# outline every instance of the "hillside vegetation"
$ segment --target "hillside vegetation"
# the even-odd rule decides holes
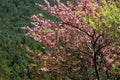
[[[30,21],[31,21],[30,17],[34,14],[38,14],[39,12],[43,12],[33,3],[37,2],[39,3],[43,3],[42,0],[0,0],[0,80],[23,80],[23,78],[31,78],[31,75],[28,69],[28,66],[31,61],[30,59],[26,57],[26,54],[30,54],[22,47],[25,43],[27,45],[33,49],[40,49],[40,44],[39,44],[33,40],[24,36],[24,33],[22,29],[21,31],[21,27],[22,27],[26,25],[30,25]],[[49,17],[47,14],[46,17]],[[65,0],[63,0],[64,3]]]

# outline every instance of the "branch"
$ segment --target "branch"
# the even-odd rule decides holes
[[[65,24],[66,25],[72,26],[73,28],[75,28],[88,35],[89,37],[92,37],[90,34],[83,30],[78,27],[77,27],[78,25],[76,24],[75,26],[74,24],[68,22],[62,22],[63,25]],[[76,26],[77,25],[77,26]]]

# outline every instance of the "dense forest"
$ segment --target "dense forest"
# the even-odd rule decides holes
[[[51,74],[44,72],[40,75],[35,75],[37,74],[33,72],[37,72],[36,67],[35,71],[32,72],[30,69],[31,68],[30,65],[32,65],[34,66],[35,61],[31,59],[32,58],[28,56],[34,56],[29,52],[26,49],[26,47],[28,47],[33,50],[39,52],[40,50],[43,54],[47,53],[42,44],[39,43],[35,40],[34,39],[27,36],[25,36],[26,31],[22,30],[21,27],[26,26],[28,26],[33,27],[30,22],[33,20],[30,17],[35,14],[35,15],[40,13],[44,14],[44,18],[45,18],[49,19],[53,21],[57,21],[58,19],[48,14],[44,11],[39,8],[39,7],[35,5],[35,3],[39,3],[44,5],[46,4],[42,1],[44,0],[0,0],[0,80],[37,80],[37,78],[41,79],[43,78],[46,80],[64,80],[64,79],[65,78],[58,77],[57,75],[50,73]],[[90,74],[94,74],[94,70],[90,68],[88,71]],[[61,2],[66,3],[67,0],[61,0]],[[105,77],[107,77],[102,74],[102,72],[100,76]],[[55,3],[50,2],[51,5],[54,5]],[[118,77],[119,80],[119,75],[113,77]],[[65,80],[72,80],[70,79],[65,79]],[[47,0],[50,1],[52,0]],[[69,0],[71,1],[73,0]],[[117,70],[119,70],[118,68]],[[113,23],[114,25],[114,22]]]
[[[31,39],[26,37],[24,34],[25,32],[20,28],[26,25],[30,25],[30,21],[31,21],[30,17],[34,14],[36,14],[40,12],[42,12],[36,5],[35,7],[35,2],[42,3],[43,3],[42,0],[0,0],[0,80],[23,80],[23,78],[29,78],[31,77],[30,72],[26,69],[28,68],[28,64],[32,62],[31,61],[30,59],[26,57],[26,54],[30,54],[22,47],[24,44],[29,45],[30,48],[31,46],[31,49],[40,49],[40,44],[36,43],[35,41]],[[46,17],[50,17],[48,16],[46,15]],[[62,0],[64,1],[66,0]]]

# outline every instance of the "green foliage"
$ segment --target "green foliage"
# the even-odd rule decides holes
[[[104,23],[105,23],[107,27],[111,30],[110,33],[111,33],[116,37],[120,39],[120,37],[118,33],[120,30],[120,17],[119,19],[120,15],[120,7],[116,5],[118,4],[120,4],[120,2],[119,2],[116,4],[114,2],[110,4],[104,3],[105,4],[101,7],[104,7],[101,13],[101,15],[104,15],[102,17],[106,18],[105,19]],[[107,30],[106,29],[106,31],[107,31]]]
[[[87,15],[90,25],[95,27],[92,28],[99,30],[97,31],[104,31],[105,33],[112,34],[111,36],[118,37],[116,38],[120,39],[120,37],[118,33],[120,30],[120,5],[119,7],[120,1],[116,2],[118,1],[114,2],[116,1],[107,2],[106,0],[101,0],[101,2],[102,2],[100,6],[96,11],[96,15],[95,13],[94,17],[89,16],[89,18]],[[102,11],[99,13],[97,12]]]
[[[25,33],[20,28],[24,25],[30,25],[29,22],[30,21],[29,17],[34,13],[38,13],[38,8],[35,8],[34,5],[34,1],[32,0],[1,0],[0,3],[0,35],[0,80],[22,80],[24,78],[29,78],[28,73],[29,72],[24,69],[27,69],[28,64],[30,61],[31,60],[26,57],[26,54],[28,54],[25,49],[20,46],[24,44],[29,44],[29,45],[33,43],[35,41],[30,40],[29,38],[25,38],[23,34]],[[28,41],[30,42],[27,42]]]

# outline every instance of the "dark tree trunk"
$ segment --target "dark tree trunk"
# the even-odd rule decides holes
[[[94,53],[93,64],[94,67],[97,80],[100,80],[99,73],[97,67],[97,53]]]

